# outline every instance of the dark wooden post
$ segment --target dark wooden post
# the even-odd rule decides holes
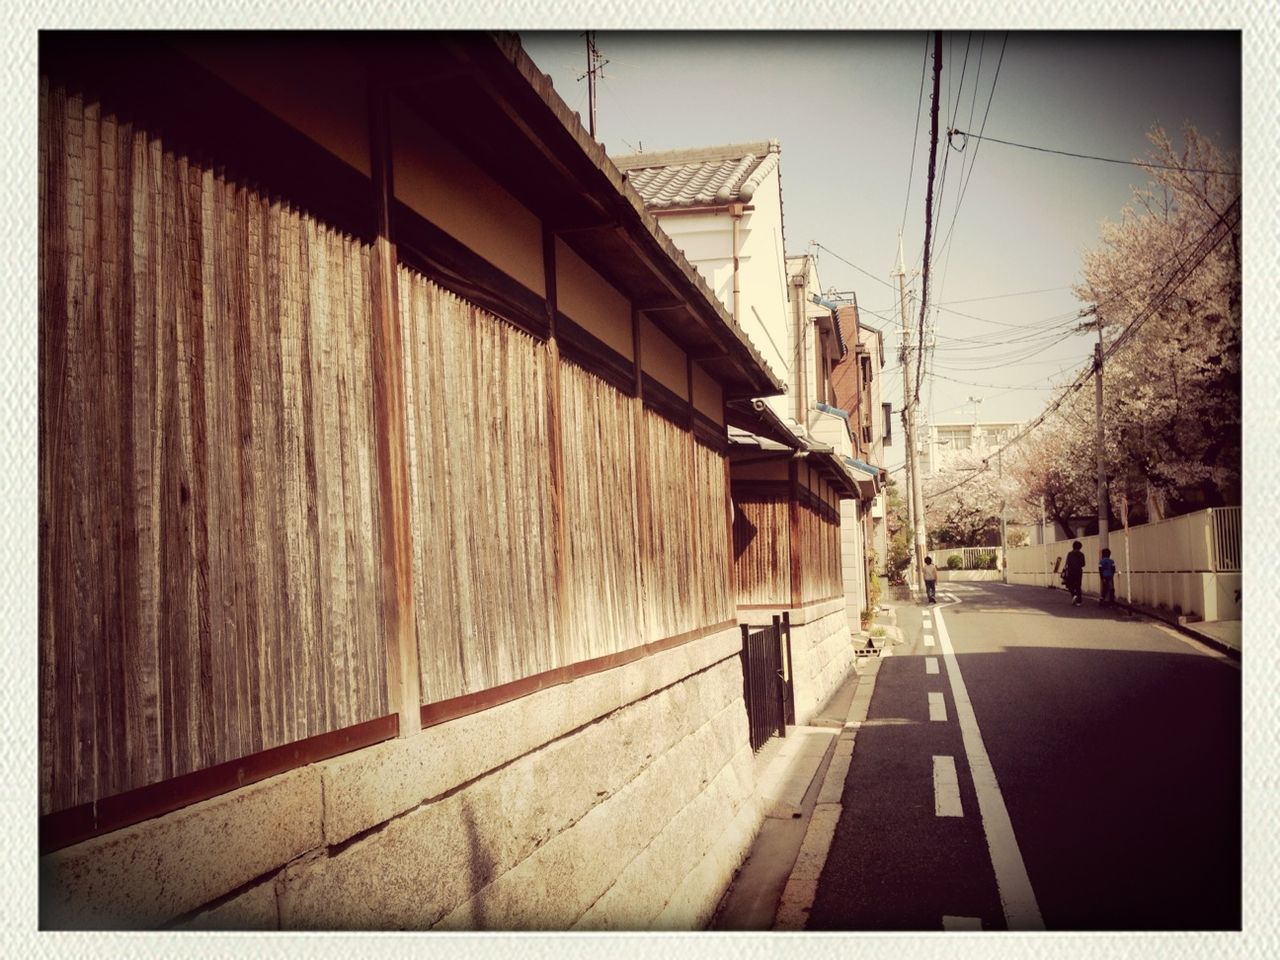
[[[554,230],[544,222],[542,229],[544,268],[545,302],[548,321],[547,364],[547,397],[548,457],[550,466],[552,527],[553,535],[552,553],[554,593],[552,615],[553,646],[560,662],[569,663],[572,659],[569,648],[570,629],[566,583],[566,555],[564,509],[564,467],[560,377],[560,358],[557,333],[558,296]]]
[[[633,304],[631,310],[634,382],[632,407],[633,443],[633,457],[636,488],[636,547],[641,637],[646,642],[654,641],[649,623],[649,605],[647,597],[646,562],[649,552],[650,533],[649,526],[649,495],[647,453],[647,435],[643,402],[643,373],[641,336],[642,314]]]
[[[407,426],[401,322],[397,286],[397,254],[392,238],[390,215],[393,191],[388,92],[371,72],[369,79],[370,125],[370,152],[377,233],[372,252],[371,284],[373,319],[371,335],[373,400],[376,429],[376,468],[379,497],[388,692],[390,705],[399,717],[399,736],[408,736],[420,730],[420,700],[419,663],[413,585],[413,567],[406,431]]]
[[[782,654],[782,639],[781,618],[777,615],[772,616],[773,634],[777,649],[779,668],[776,672],[775,682],[778,703],[779,735],[784,738],[786,737],[787,715],[786,694],[785,689],[786,680]]]
[[[801,602],[803,580],[802,579],[800,541],[800,518],[798,462],[794,457],[788,464],[789,547],[790,589],[789,605],[793,608],[797,608]]]

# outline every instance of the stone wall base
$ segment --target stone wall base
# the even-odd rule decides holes
[[[40,858],[42,928],[324,929],[579,930],[693,929],[705,924],[748,850],[760,822],[743,700],[738,631],[732,628],[622,667],[596,674],[397,740],[306,767]],[[813,690],[824,684],[834,655],[821,628],[805,641]]]

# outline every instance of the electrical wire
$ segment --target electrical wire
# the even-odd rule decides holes
[[[1193,272],[1216,249],[1224,242],[1238,224],[1238,220],[1206,245],[1219,226],[1225,223],[1226,216],[1241,203],[1237,197],[1192,247],[1186,259],[1169,276],[1141,313],[1133,319],[1102,354],[1103,362],[1132,338],[1141,327],[1191,276]],[[1083,386],[1094,372],[1096,365],[1090,364],[1082,369],[1070,385],[1066,387],[1054,402],[996,452],[988,456],[982,468],[970,476],[924,498],[926,503],[969,483],[987,469],[986,462],[999,456],[1044,422],[1052,414],[1058,411],[1066,400]]]
[[[954,134],[983,141],[989,141],[1020,148],[1082,159],[1148,168],[1180,171],[1186,173],[1205,173],[1236,177],[1241,176],[1238,171],[1187,168],[1144,161],[1130,161],[1083,154],[1019,143],[968,132],[952,128],[947,131],[949,137]]]
[[[929,53],[929,35],[926,31],[924,38],[924,52],[915,123],[913,127],[913,134],[911,160],[909,165],[908,188],[899,233],[900,237],[904,233],[909,205],[914,172],[914,163],[919,136],[919,130],[920,116],[923,99],[924,80],[927,72]]]

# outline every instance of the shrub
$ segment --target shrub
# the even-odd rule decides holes
[[[960,570],[963,566],[963,559],[961,555],[957,554],[952,554],[947,558],[946,567],[952,570]]]

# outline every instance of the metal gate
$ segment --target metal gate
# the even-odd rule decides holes
[[[774,615],[771,625],[752,629],[748,624],[741,625],[743,641],[741,654],[744,678],[744,698],[748,716],[751,748],[756,751],[773,735],[785,736],[786,724],[795,720],[791,669],[789,616],[785,614],[780,618]]]

